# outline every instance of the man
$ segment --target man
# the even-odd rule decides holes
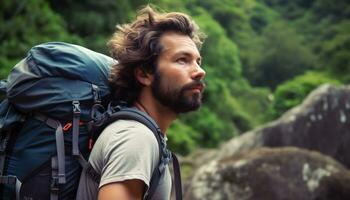
[[[113,95],[116,101],[124,101],[149,115],[159,126],[165,140],[167,130],[172,122],[177,118],[178,114],[195,110],[199,108],[201,104],[202,94],[205,86],[203,82],[206,73],[201,67],[201,57],[198,49],[203,42],[197,26],[187,15],[180,13],[158,13],[148,6],[139,12],[137,19],[133,23],[120,26],[108,43],[112,55],[118,62],[112,69],[110,81]],[[142,199],[149,186],[152,173],[159,161],[159,149],[155,136],[146,126],[138,122],[130,120],[118,120],[107,127],[101,134],[95,144],[90,156],[89,161],[94,169],[101,174],[100,184],[93,182],[83,171],[78,191],[77,199],[117,200],[122,199]],[[152,199],[170,199],[171,179],[168,167],[160,180]]]

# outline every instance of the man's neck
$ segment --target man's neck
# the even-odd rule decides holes
[[[160,104],[153,96],[154,95],[147,95],[141,92],[140,96],[137,101],[134,102],[134,106],[140,110],[146,112],[149,116],[153,118],[163,133],[166,134],[166,132],[173,121],[177,118],[177,114],[168,108]]]

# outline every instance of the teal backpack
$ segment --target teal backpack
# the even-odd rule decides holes
[[[0,199],[41,199],[45,200],[68,199],[75,199],[76,192],[81,172],[83,167],[91,167],[86,161],[94,142],[104,127],[118,119],[131,119],[140,121],[152,130],[156,137],[159,145],[160,155],[159,168],[153,172],[150,189],[146,199],[151,199],[165,166],[173,158],[176,186],[176,193],[177,199],[181,199],[181,182],[177,158],[167,150],[166,143],[162,139],[160,130],[155,122],[144,113],[132,108],[128,108],[120,104],[113,105],[111,102],[108,81],[109,67],[116,63],[112,58],[77,45],[60,42],[50,42],[32,47],[27,56],[14,67],[7,79],[0,82],[0,97],[5,96],[0,105]],[[99,174],[90,168],[91,175],[99,182]]]

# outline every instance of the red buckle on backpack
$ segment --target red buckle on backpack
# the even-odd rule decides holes
[[[70,123],[65,124],[63,128],[62,127],[63,131],[67,131],[72,127],[72,123],[68,122]],[[84,122],[80,121],[79,124],[79,126],[81,126],[85,124]]]
[[[72,123],[68,123],[63,127],[63,131],[67,131],[72,127]]]

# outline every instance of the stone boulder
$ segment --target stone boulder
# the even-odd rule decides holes
[[[324,85],[316,89],[306,98],[302,104],[290,110],[277,120],[257,129],[245,133],[239,137],[235,138],[224,144],[217,154],[216,158],[223,158],[231,156],[246,150],[250,150],[259,147],[274,147],[293,146],[321,152],[334,158],[349,168],[350,166],[350,86],[343,86],[339,87],[328,85]]]
[[[285,147],[283,148],[261,148],[246,152],[241,153],[221,159],[214,160],[200,168],[192,180],[190,187],[185,195],[185,200],[289,200],[343,200],[350,199],[350,174],[344,166],[330,157],[326,156],[314,151],[305,150],[293,147]]]

